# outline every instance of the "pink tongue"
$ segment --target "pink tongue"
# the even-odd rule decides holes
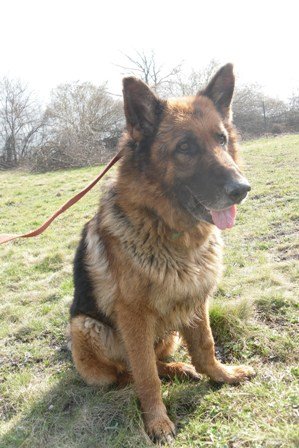
[[[234,223],[235,223],[236,211],[236,205],[234,205],[226,209],[218,211],[215,211],[211,210],[211,213],[214,224],[220,229],[222,230],[233,227]]]

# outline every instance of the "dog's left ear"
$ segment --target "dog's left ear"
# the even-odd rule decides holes
[[[161,102],[145,83],[133,77],[128,77],[123,79],[123,86],[124,108],[128,132],[135,141],[140,141],[143,137],[147,137],[153,134],[157,127],[163,107]]]
[[[200,93],[210,98],[214,103],[217,109],[225,120],[230,120],[231,112],[230,108],[234,90],[235,82],[235,78],[233,70],[233,65],[230,63],[224,66],[217,72],[204,90],[204,91]]]

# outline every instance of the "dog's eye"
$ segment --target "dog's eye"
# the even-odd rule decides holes
[[[176,148],[178,153],[183,154],[190,156],[193,156],[198,152],[199,148],[197,144],[192,141],[188,141],[184,140],[178,144]]]
[[[178,150],[183,153],[188,153],[186,152],[190,151],[190,144],[188,142],[184,141],[180,143],[179,143],[177,147]]]
[[[225,134],[221,133],[222,134],[218,134],[217,136],[218,142],[219,140],[220,145],[224,147],[227,143],[227,138]]]
[[[200,149],[200,147],[194,138],[191,138],[187,136],[177,143],[175,153],[177,155],[182,154],[180,155],[188,156],[189,158],[194,156],[199,153]]]

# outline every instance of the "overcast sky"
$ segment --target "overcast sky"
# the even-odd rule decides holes
[[[239,82],[257,82],[262,85],[267,94],[287,99],[299,86],[298,15],[298,2],[289,0],[278,1],[258,0],[213,0],[147,1],[137,0],[109,1],[91,0],[2,0],[0,32],[1,52],[0,77],[6,76],[23,80],[44,99],[48,98],[50,90],[60,83],[77,80],[90,81],[99,84],[107,80],[109,91],[120,93],[122,73],[116,64],[124,64],[123,54],[133,54],[135,50],[154,50],[159,60],[169,67],[183,61],[187,68],[201,68],[212,59],[217,59],[221,63],[234,62]]]

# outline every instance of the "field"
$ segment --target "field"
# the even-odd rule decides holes
[[[225,362],[249,363],[259,374],[251,381],[236,387],[215,385],[206,378],[197,384],[177,381],[163,383],[163,396],[170,415],[178,426],[178,436],[173,446],[181,448],[194,447],[237,448],[246,447],[299,447],[299,375],[298,304],[296,294],[298,290],[298,223],[298,159],[299,135],[292,135],[246,142],[242,147],[245,171],[252,185],[251,197],[239,208],[236,227],[224,234],[226,244],[224,277],[211,307],[211,319],[219,357]],[[0,277],[0,447],[5,448],[135,448],[153,446],[144,432],[138,402],[132,388],[103,390],[90,388],[84,384],[74,369],[66,343],[69,304],[72,298],[72,260],[82,226],[94,213],[98,205],[100,187],[96,187],[88,196],[61,217],[41,237],[0,245],[1,268]],[[0,172],[0,233],[28,231],[38,225],[62,203],[89,182],[100,168],[88,168],[36,175],[19,172]],[[186,352],[182,348],[175,358],[187,359]]]

